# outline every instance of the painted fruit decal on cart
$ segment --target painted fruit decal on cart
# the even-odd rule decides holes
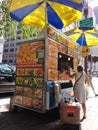
[[[41,98],[42,96],[42,89],[38,88],[37,89],[33,89],[33,96],[36,97]]]
[[[16,86],[16,93],[21,94],[23,93],[23,87],[21,86]]]
[[[43,107],[43,103],[42,99],[38,99],[34,98],[36,99],[32,100],[32,107],[35,108],[42,108]]]
[[[24,79],[23,77],[16,77],[16,84],[23,85]]]
[[[34,79],[33,83],[34,87],[42,87],[43,83],[43,79],[41,78],[34,78]]]
[[[32,77],[27,78],[29,77],[25,77],[24,80],[24,86],[31,85],[32,85],[33,81]]]
[[[25,75],[33,75],[33,68],[25,68]]]
[[[41,68],[35,68],[34,71],[34,76],[43,76],[43,69]]]
[[[28,107],[32,107],[32,98],[27,97],[23,97],[23,105]]]
[[[16,95],[14,99],[15,103],[20,104],[22,104],[22,96],[18,95]]]
[[[16,75],[24,75],[24,68],[17,68],[16,73]]]
[[[32,96],[32,90],[33,92],[32,88],[26,87],[24,87],[24,95],[27,96]]]

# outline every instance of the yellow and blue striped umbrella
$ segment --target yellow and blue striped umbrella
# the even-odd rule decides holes
[[[64,27],[65,25],[65,27],[74,22],[81,19],[82,13],[82,3],[78,1],[81,1],[79,0],[16,0],[11,0],[10,8],[9,9],[11,18],[19,22],[23,22],[25,24],[42,28],[49,23],[50,24],[58,29],[60,29]]]
[[[66,35],[70,37],[73,41],[77,42],[80,46],[94,46],[98,45],[98,31],[94,28],[90,30],[80,30],[79,28],[75,28],[73,31],[69,32],[65,32]]]

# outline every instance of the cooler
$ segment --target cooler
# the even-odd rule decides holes
[[[80,105],[76,105],[72,106],[74,105],[64,104],[60,104],[60,119],[62,123],[67,124],[80,124]]]

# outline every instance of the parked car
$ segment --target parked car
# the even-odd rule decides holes
[[[16,75],[16,66],[14,65],[3,64],[12,70],[15,75]]]
[[[15,75],[15,71],[9,67],[4,64],[0,64],[0,78],[4,78],[8,81],[10,82],[14,79]]]

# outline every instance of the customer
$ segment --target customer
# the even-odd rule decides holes
[[[88,71],[88,76],[90,80],[90,84],[89,85],[92,89],[94,93],[95,97],[98,96],[98,94],[96,94],[92,81],[92,70],[90,68]]]
[[[84,84],[85,84],[85,81],[89,82],[89,78],[83,70],[83,67],[82,66],[78,66],[77,68],[77,72],[71,75],[73,77],[75,77],[75,81],[74,94],[75,97],[78,101],[79,102],[81,103],[83,112],[83,118],[81,119],[86,119],[86,92]]]

